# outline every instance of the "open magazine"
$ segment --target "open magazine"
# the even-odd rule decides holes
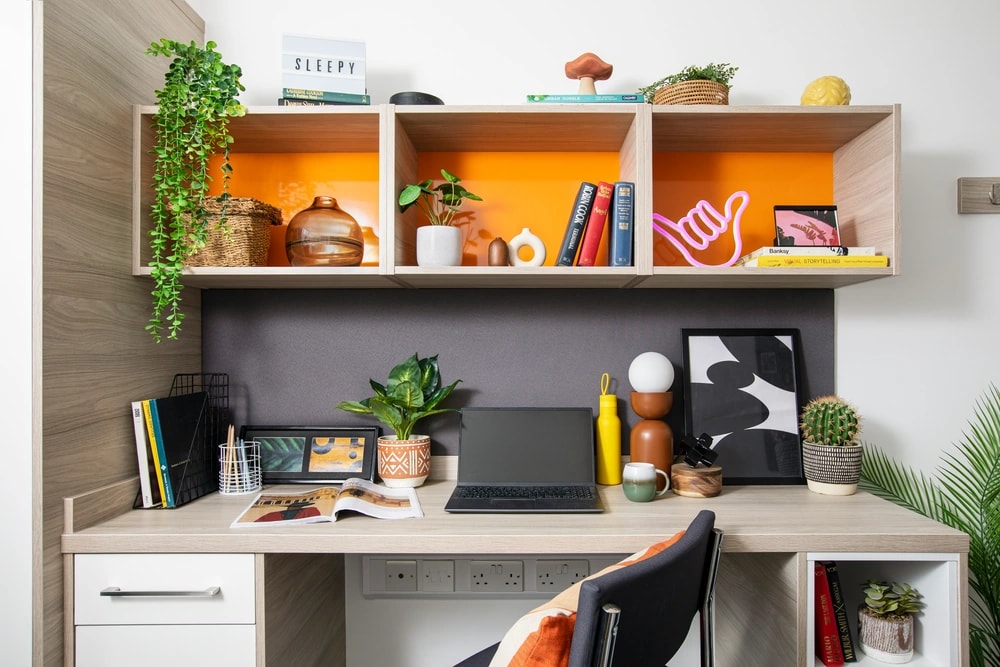
[[[414,488],[387,488],[359,478],[349,478],[340,486],[321,487],[299,492],[261,492],[230,526],[239,527],[336,521],[338,513],[345,511],[353,511],[377,518],[393,519],[422,517],[423,513]]]

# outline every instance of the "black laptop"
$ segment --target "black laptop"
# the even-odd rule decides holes
[[[457,486],[445,506],[445,511],[470,513],[497,512],[574,513],[603,511],[595,480],[594,414],[591,408],[466,408],[461,411],[461,424]]]

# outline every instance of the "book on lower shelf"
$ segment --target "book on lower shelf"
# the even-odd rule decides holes
[[[627,181],[618,181],[614,183],[612,202],[609,211],[609,266],[633,266],[634,225],[634,183]]]
[[[735,265],[742,265],[761,256],[811,256],[829,257],[846,256],[871,256],[877,254],[874,246],[787,246],[765,246],[744,255],[738,259]]]
[[[585,225],[576,264],[580,266],[594,266],[598,263],[605,264],[607,257],[599,258],[603,261],[598,262],[598,254],[607,224],[610,205],[613,193],[613,184],[601,180],[597,185],[597,189],[594,198],[592,209]]]
[[[825,565],[817,561],[814,565],[814,613],[815,651],[816,657],[820,659],[825,667],[839,667],[845,664],[839,631],[838,631],[834,608]]]
[[[645,103],[644,97],[640,94],[633,93],[631,94],[531,94],[527,95],[527,102],[534,103]]]
[[[344,481],[343,485],[314,488],[307,491],[286,492],[266,491],[259,493],[250,504],[232,523],[231,527],[255,527],[323,522],[335,522],[341,512],[350,511],[376,518],[389,519],[420,518],[423,513],[414,488],[390,488],[358,478],[351,478]]]
[[[333,106],[356,105],[370,105],[370,96],[366,95],[351,95],[340,101],[335,101],[319,99],[303,99],[287,97],[278,98],[277,103],[280,106]],[[350,94],[339,94],[347,97]]]
[[[836,562],[832,561],[823,561],[834,613],[837,628],[839,635],[844,662],[858,662],[850,623],[847,612],[846,603]]]
[[[556,266],[574,266],[580,244],[583,231],[592,209],[597,186],[592,183],[584,181],[580,185],[572,207],[560,250],[555,262]]]
[[[770,268],[778,267],[799,268],[880,268],[889,266],[889,257],[882,255],[860,256],[848,255],[840,256],[786,255],[762,256],[749,260],[740,266],[751,268],[765,267]]]

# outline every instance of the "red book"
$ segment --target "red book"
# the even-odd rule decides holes
[[[816,654],[826,667],[839,667],[845,664],[836,618],[825,566],[822,562],[816,562],[814,566],[815,624]]]
[[[595,265],[600,244],[607,221],[613,190],[612,184],[601,181],[598,184],[591,213],[586,223],[582,242],[577,261],[577,266],[591,266]]]

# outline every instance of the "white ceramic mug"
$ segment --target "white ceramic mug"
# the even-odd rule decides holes
[[[630,462],[625,464],[623,471],[623,480],[622,484],[625,496],[630,500],[636,502],[647,502],[658,496],[663,495],[669,489],[669,477],[665,471],[656,468],[653,463],[635,462]],[[657,476],[663,476],[665,485],[662,490],[657,491]]]

